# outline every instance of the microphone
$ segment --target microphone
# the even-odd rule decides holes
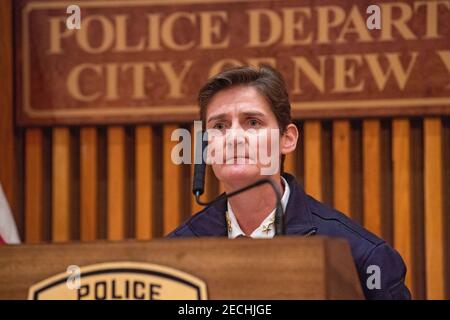
[[[207,132],[198,131],[195,147],[195,160],[193,182],[193,188],[192,190],[197,203],[204,206],[209,205],[223,198],[230,198],[246,191],[264,184],[269,184],[274,191],[276,196],[275,225],[275,235],[277,236],[285,234],[285,229],[283,212],[283,208],[281,204],[281,195],[276,185],[272,180],[265,178],[266,179],[261,179],[249,185],[234,191],[228,194],[224,193],[215,199],[209,202],[204,202],[200,200],[200,196],[204,193],[204,191],[206,164],[203,158],[203,153],[207,146]],[[203,135],[205,135],[205,139],[201,139]]]
[[[207,146],[207,132],[199,131],[196,134],[196,139],[194,151],[194,156],[195,158],[194,163],[193,184],[193,188],[192,190],[197,200],[204,192],[205,178],[206,164],[203,158],[203,153]],[[205,136],[205,139],[202,137]]]

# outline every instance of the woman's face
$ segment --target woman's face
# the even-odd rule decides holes
[[[266,176],[275,174],[279,172],[280,150],[279,146],[280,142],[278,123],[267,101],[253,86],[238,86],[220,91],[214,95],[207,108],[206,117],[206,128],[209,134],[209,145],[210,155],[213,159],[212,168],[217,178],[225,183],[248,182]]]

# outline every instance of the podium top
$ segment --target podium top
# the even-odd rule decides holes
[[[146,241],[137,241],[74,243],[6,246],[0,247],[0,299],[27,299],[29,288],[36,283],[58,274],[65,273],[68,266],[77,266],[84,267],[100,263],[114,262],[147,263],[172,268],[202,280],[206,283],[208,299],[363,299],[363,294],[348,244],[345,240],[317,236],[313,238],[289,237],[277,237],[273,239],[241,239],[230,240],[226,238],[168,239]]]

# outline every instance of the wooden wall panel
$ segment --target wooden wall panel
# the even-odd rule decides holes
[[[80,129],[80,239],[83,241],[92,241],[97,239],[97,225],[98,221],[97,217],[98,213],[98,173],[97,169],[98,163],[98,141],[96,127],[86,127]]]
[[[398,119],[393,121],[393,145],[393,186],[394,200],[394,246],[399,251],[403,258],[408,269],[406,277],[406,283],[414,296],[415,290],[413,278],[414,278],[415,268],[413,256],[413,236],[412,232],[413,226],[413,221],[411,203],[411,160],[410,155],[411,149],[410,124],[408,119]]]
[[[182,207],[182,191],[181,193],[183,179],[182,174],[182,167],[173,163],[171,158],[172,148],[179,142],[175,141],[171,141],[171,137],[174,130],[181,128],[177,125],[165,125],[163,128],[163,193],[163,234],[166,235],[177,227],[180,223],[182,219],[182,213],[184,209]]]
[[[107,135],[107,164],[108,168],[107,175],[107,238],[110,240],[120,240],[125,238],[125,231],[126,227],[125,222],[125,129],[122,127],[114,126],[108,128]]]
[[[305,121],[304,126],[305,166],[304,172],[305,188],[306,192],[315,198],[320,201],[322,198],[322,152],[321,143],[322,136],[321,121]]]
[[[441,119],[437,118],[428,118],[424,120],[424,164],[425,218],[425,230],[426,278],[426,293],[428,299],[445,299],[445,277],[449,275],[445,271],[445,239],[449,236],[445,234],[444,229],[445,224],[443,202],[443,176],[442,128]]]
[[[71,165],[70,160],[70,133],[68,127],[53,127],[52,150],[52,242],[64,242],[70,240],[70,213],[71,207],[70,190],[71,184],[70,169]]]
[[[44,191],[43,187],[44,181],[43,148],[43,134],[41,129],[27,129],[25,137],[25,179],[24,183],[25,193],[25,243],[38,243],[44,240],[43,232],[44,228]]]
[[[333,166],[333,206],[338,210],[350,216],[351,218],[351,170],[350,163],[351,159],[350,148],[350,138],[351,134],[350,129],[350,122],[345,120],[337,120],[333,122]]]
[[[12,20],[11,16],[12,12],[12,1],[3,1],[0,7],[0,157],[1,161],[0,170],[0,182],[15,218],[19,226],[23,224],[19,222],[18,205],[16,205],[17,186],[21,184],[17,180],[17,161],[15,151],[17,147],[15,143],[14,128],[13,89],[13,43]]]
[[[292,175],[296,176],[297,174],[297,165],[298,165],[296,156],[295,152],[293,152],[291,153],[286,155],[284,165],[284,171],[291,174]]]
[[[135,136],[136,154],[135,159],[136,163],[135,170],[136,192],[135,196],[136,202],[136,238],[142,240],[153,238],[154,234],[153,230],[154,218],[153,220],[154,212],[153,207],[154,199],[153,195],[156,191],[153,187],[154,174],[153,157],[154,153],[153,142],[154,138],[152,128],[149,126],[138,126],[135,130]]]
[[[364,225],[367,229],[380,236],[382,235],[382,223],[381,200],[381,136],[380,127],[381,125],[379,120],[365,120],[363,123],[363,191],[364,203],[363,207],[364,213]]]

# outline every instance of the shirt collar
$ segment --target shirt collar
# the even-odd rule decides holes
[[[274,226],[275,214],[275,208],[250,235],[251,238],[273,238],[275,234]],[[227,200],[227,210],[226,215],[228,236],[231,240],[239,236],[245,236],[245,234],[242,230],[238,222],[230,204]],[[284,191],[283,195],[281,199],[281,204],[285,213],[288,202],[290,194],[290,189],[289,185],[285,179],[281,175],[281,180],[284,186]]]

